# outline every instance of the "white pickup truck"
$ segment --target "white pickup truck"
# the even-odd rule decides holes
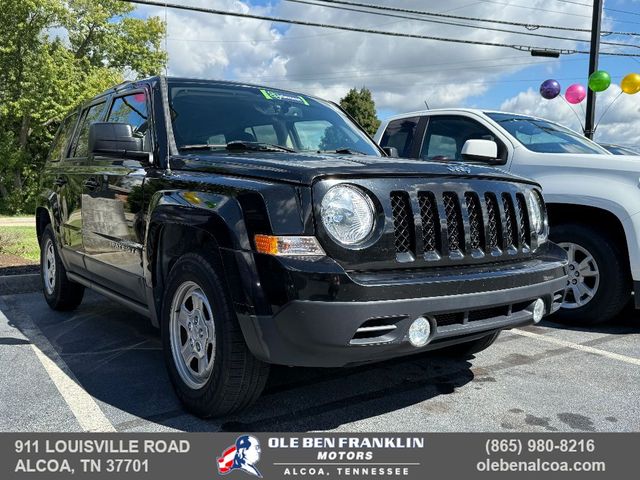
[[[383,147],[393,152],[394,147],[400,156],[435,161],[485,163],[537,181],[543,188],[551,225],[551,239],[568,251],[570,275],[559,316],[562,320],[574,323],[593,324],[609,320],[621,311],[635,290],[635,308],[640,307],[640,156],[612,155],[602,147],[570,129],[544,119],[510,113],[469,109],[439,109],[413,112],[395,116],[382,123],[374,138]]]

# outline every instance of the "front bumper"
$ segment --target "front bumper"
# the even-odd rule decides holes
[[[290,298],[269,315],[240,315],[240,321],[247,344],[255,356],[266,362],[294,366],[333,367],[377,361],[439,348],[475,339],[499,330],[532,323],[532,302],[539,298],[543,299],[547,315],[559,309],[566,282],[566,253],[556,245],[549,244],[536,259],[509,265],[495,265],[480,272],[450,269],[438,272],[380,274],[343,274],[339,279],[340,288],[325,287],[331,293],[304,298]],[[408,330],[412,321],[421,316],[429,318],[432,328],[431,340],[425,347],[415,348],[408,342]],[[316,284],[328,272],[302,272],[298,261],[294,268],[285,261],[281,265],[291,276],[278,275],[274,264],[270,262],[269,275],[281,279],[290,278],[292,285],[299,284],[301,276],[307,278],[309,284]],[[365,329],[369,326],[386,326],[387,329]],[[348,298],[341,295],[340,290],[348,292]]]

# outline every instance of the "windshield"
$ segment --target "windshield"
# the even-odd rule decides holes
[[[637,151],[630,148],[618,146],[616,145],[600,145],[602,146],[610,152],[615,155],[629,155],[636,156],[640,155],[640,152]]]
[[[216,151],[238,150],[245,146],[254,150],[275,151],[285,155],[292,152],[319,152],[363,154],[381,156],[380,152],[373,142],[346,117],[340,110],[329,103],[305,96],[283,91],[240,85],[199,84],[174,82],[169,84],[169,97],[174,137],[177,148],[184,150],[201,148]],[[255,148],[256,144],[266,148]]]
[[[541,153],[568,153],[591,154],[609,154],[602,147],[569,129],[548,121],[530,117],[499,113],[486,113],[486,115],[495,121],[529,150]]]

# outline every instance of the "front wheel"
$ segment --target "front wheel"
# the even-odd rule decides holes
[[[51,225],[47,225],[42,234],[40,247],[41,251],[40,256],[40,266],[42,283],[45,300],[52,309],[64,311],[75,309],[82,301],[84,293],[84,286],[71,281],[67,277],[67,273],[59,255],[56,243],[54,231]]]
[[[569,323],[589,325],[605,322],[616,316],[624,307],[630,298],[631,286],[626,257],[615,240],[601,230],[582,224],[562,224],[552,227],[550,238],[567,252],[569,264],[568,269],[569,276],[563,298],[562,307],[555,316],[559,320]]]
[[[269,366],[255,358],[247,347],[224,287],[216,271],[215,263],[211,258],[191,253],[183,256],[176,262],[169,275],[165,292],[161,326],[164,355],[171,380],[180,399],[189,410],[202,417],[222,416],[246,408],[260,396],[268,376]]]

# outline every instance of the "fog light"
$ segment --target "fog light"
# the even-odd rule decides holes
[[[539,298],[534,302],[533,309],[533,319],[535,323],[538,323],[543,317],[545,313],[545,305],[543,300]]]
[[[422,317],[418,317],[410,326],[408,335],[410,343],[415,347],[420,347],[425,346],[429,342],[431,333],[431,327],[430,323],[426,318]]]

